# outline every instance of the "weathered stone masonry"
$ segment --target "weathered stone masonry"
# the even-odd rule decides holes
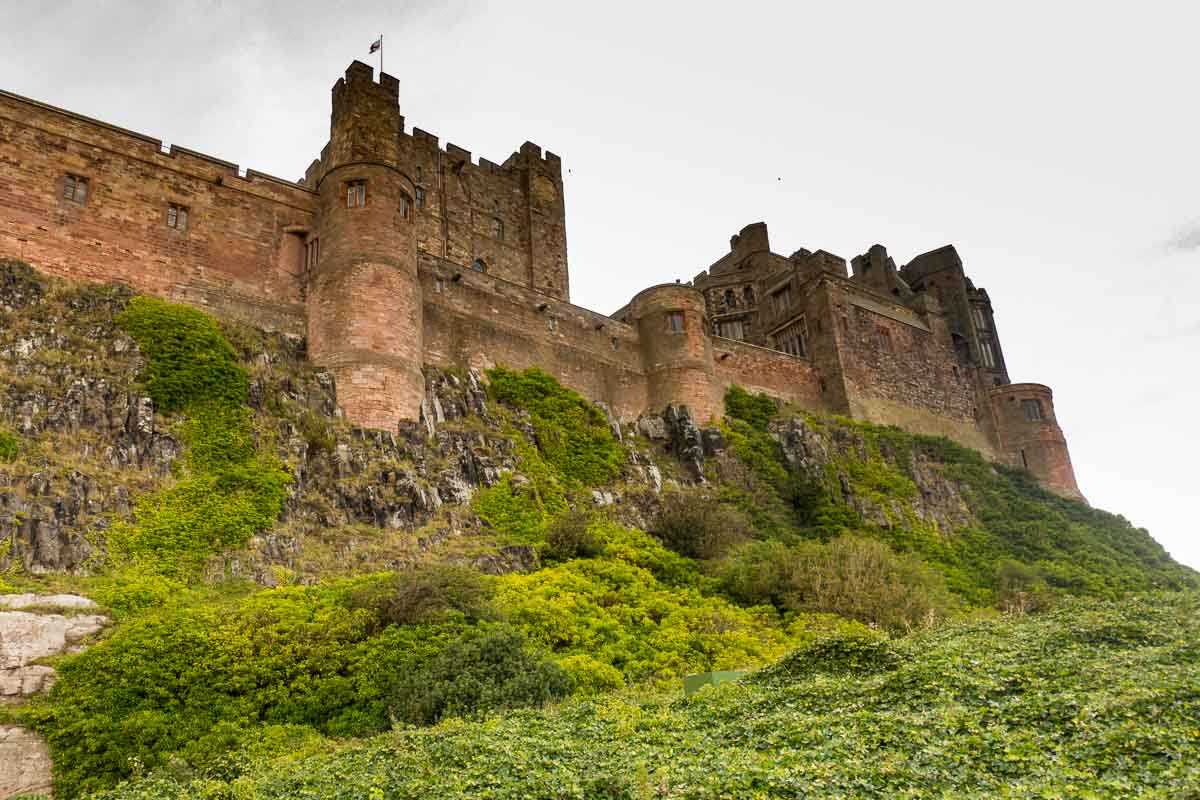
[[[0,255],[21,258],[50,273],[74,279],[118,282],[306,338],[309,356],[334,374],[344,414],[365,427],[390,428],[421,413],[423,365],[541,367],[626,420],[673,403],[684,404],[701,420],[722,414],[724,389],[735,383],[803,407],[944,435],[1030,471],[1056,492],[1079,497],[1066,445],[1055,419],[1050,389],[1034,384],[1010,384],[987,292],[972,285],[953,246],[925,253],[899,269],[879,244],[848,262],[826,251],[797,250],[790,258],[771,252],[765,224],[749,225],[731,240],[730,251],[691,282],[650,287],[610,317],[570,304],[561,161],[528,141],[499,165],[417,129],[406,130],[396,79],[355,61],[333,87],[330,140],[299,182],[281,180],[191,151],[17,96],[0,92]]]

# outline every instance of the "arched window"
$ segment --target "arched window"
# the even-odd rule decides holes
[[[735,292],[731,289],[727,289],[724,293],[724,303],[727,309],[736,307],[736,297]]]
[[[487,271],[486,263],[480,258],[476,258],[471,265],[471,269],[481,273],[486,273]]]

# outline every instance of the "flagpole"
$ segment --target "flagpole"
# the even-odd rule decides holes
[[[384,54],[383,49],[383,35],[382,32],[379,38],[380,44],[380,74],[382,75],[384,71],[384,65],[383,58]]]

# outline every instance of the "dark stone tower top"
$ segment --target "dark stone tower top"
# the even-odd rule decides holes
[[[351,163],[374,162],[398,167],[398,142],[403,127],[399,106],[399,79],[382,72],[377,83],[374,79],[373,67],[356,60],[347,69],[344,77],[337,80],[332,89],[332,109],[327,167],[332,167]]]

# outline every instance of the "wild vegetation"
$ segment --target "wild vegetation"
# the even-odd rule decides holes
[[[61,678],[47,698],[11,713],[47,736],[56,759],[56,795],[63,797],[481,797],[562,798],[1004,795],[1018,797],[1154,792],[1165,798],[1196,779],[1197,674],[1196,575],[1172,562],[1147,534],[1118,517],[1049,495],[1019,471],[1001,468],[950,442],[845,420],[802,416],[813,434],[848,443],[816,474],[789,465],[781,432],[791,417],[767,398],[731,388],[722,429],[728,453],[706,464],[708,482],[640,496],[628,480],[629,449],[651,444],[617,441],[603,412],[540,371],[490,370],[488,428],[511,439],[515,469],[474,493],[468,510],[491,545],[529,547],[538,557],[532,570],[494,576],[435,559],[402,569],[268,588],[212,573],[212,558],[272,529],[294,481],[275,444],[283,403],[248,404],[251,382],[244,357],[256,344],[193,309],[140,297],[126,303],[116,320],[146,358],[141,381],[185,449],[172,475],[96,536],[103,545],[92,577],[10,577],[16,589],[84,590],[113,613],[117,623],[102,642],[57,664]],[[967,513],[951,530],[915,512],[920,467],[960,486]],[[679,679],[688,673],[771,666],[750,680],[678,700]],[[332,453],[339,445],[331,424],[307,407],[286,421],[315,452]],[[593,500],[594,488],[627,493],[643,522]],[[16,458],[25,440],[0,429],[0,462]]]
[[[447,721],[433,728],[401,728],[361,743],[331,742],[292,730],[264,733],[217,774],[170,769],[100,796],[109,800],[160,798],[254,798],[290,800],[341,798],[493,798],[497,800],[823,797],[1189,798],[1200,788],[1200,622],[1200,604],[1194,594],[1153,596],[1119,602],[1069,600],[1047,614],[955,623],[895,639],[860,629],[813,640],[762,673],[681,699],[679,693],[619,694],[573,700],[552,708],[507,712],[484,721]]]

